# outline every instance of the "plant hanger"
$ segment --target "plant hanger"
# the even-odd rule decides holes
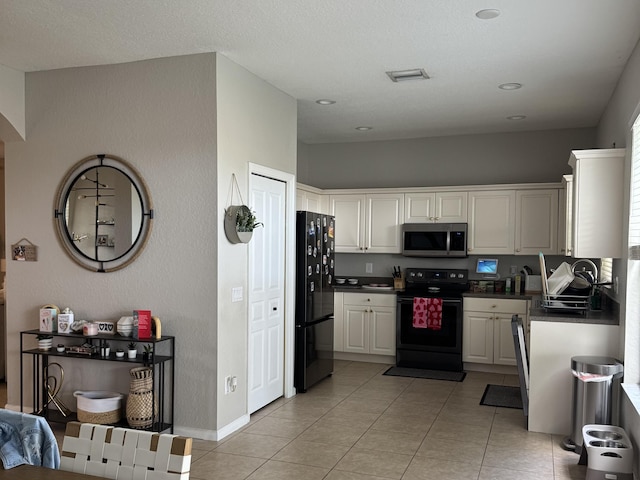
[[[263,223],[257,221],[254,214],[249,207],[244,204],[235,174],[232,174],[232,181],[230,193],[230,205],[226,208],[224,218],[224,225],[225,233],[229,241],[234,244],[239,243],[248,243],[253,235],[253,229],[259,226],[263,226]],[[240,205],[233,205],[234,189],[237,189]]]

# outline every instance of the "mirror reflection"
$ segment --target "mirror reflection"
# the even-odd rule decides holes
[[[93,260],[106,261],[113,260],[123,255],[134,245],[142,226],[142,207],[141,198],[129,178],[123,172],[111,167],[94,167],[81,174],[71,186],[65,210],[66,229],[77,249],[84,255]]]
[[[55,213],[58,232],[63,245],[74,260],[84,267],[96,271],[110,271],[122,268],[134,260],[146,242],[150,228],[150,221],[153,216],[149,194],[144,183],[135,169],[121,159],[104,155],[97,155],[81,161],[71,170],[63,181],[58,194]]]

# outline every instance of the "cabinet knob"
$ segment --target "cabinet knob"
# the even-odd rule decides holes
[[[495,308],[498,306],[494,304],[494,306],[493,304],[491,308]]]
[[[518,248],[517,247],[516,252],[520,252],[520,248]]]

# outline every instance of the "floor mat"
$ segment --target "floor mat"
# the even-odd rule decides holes
[[[466,376],[466,372],[456,372],[433,370],[419,369],[415,368],[397,367],[394,366],[388,369],[383,375],[408,377],[417,378],[442,380],[462,382]]]
[[[519,387],[512,386],[496,385],[488,384],[481,399],[480,404],[483,405],[510,408],[523,409],[521,395]]]

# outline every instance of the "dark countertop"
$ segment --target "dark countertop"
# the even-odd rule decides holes
[[[471,291],[463,293],[463,297],[478,298],[510,299],[521,300],[533,300],[536,296],[539,297],[539,293],[523,293],[517,294],[512,292],[510,293],[480,292],[472,292]]]
[[[571,323],[597,324],[610,325],[619,325],[619,316],[616,312],[609,310],[594,311],[588,310],[582,314],[569,311],[555,311],[542,308],[532,308],[530,311],[530,321],[556,322]]]
[[[366,285],[334,285],[335,292],[348,293],[370,293],[391,294],[395,294],[399,291],[394,289],[378,288],[367,288]],[[393,284],[388,284],[391,286]]]

